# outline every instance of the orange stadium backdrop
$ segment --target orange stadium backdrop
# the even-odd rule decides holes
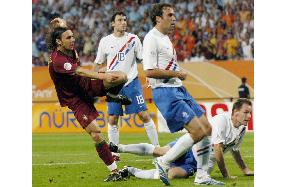
[[[199,103],[204,106],[212,106],[224,103],[230,108],[230,102],[238,97],[238,87],[241,83],[240,79],[244,76],[247,77],[249,87],[252,99],[254,94],[254,65],[253,61],[225,61],[221,62],[188,63],[186,64],[181,63],[181,67],[188,72],[189,76],[183,83],[186,88]],[[33,104],[32,108],[33,114],[33,132],[82,132],[83,130],[75,119],[73,113],[67,108],[61,108],[58,103],[58,101],[52,80],[50,79],[47,67],[33,67],[32,94]],[[147,88],[145,75],[140,64],[138,66],[139,74],[139,78],[142,84],[145,98],[150,112],[155,122],[160,121],[155,105],[152,102],[152,96],[151,89]],[[122,132],[139,132],[144,131],[143,125],[136,115],[125,115],[120,120],[120,127]],[[106,131],[107,119],[107,108],[102,98],[100,103],[96,105],[96,106],[101,115],[98,119],[97,119],[103,131]],[[249,130],[253,130],[252,119],[249,125]],[[208,108],[205,110],[212,110],[212,108]]]

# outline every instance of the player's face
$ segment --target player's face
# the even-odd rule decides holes
[[[70,30],[65,31],[63,34],[62,32],[60,43],[61,41],[60,46],[60,47],[66,50],[73,50],[74,48],[75,43],[75,39],[72,31]]]
[[[245,126],[249,123],[248,122],[250,119],[251,118],[252,106],[251,106],[247,104],[243,104],[240,110],[239,111],[235,111],[234,114],[235,115],[238,122],[238,126],[242,125],[246,125]]]
[[[174,9],[170,7],[167,7],[163,8],[163,13],[162,17],[159,22],[160,22],[161,26],[162,26],[163,30],[165,30],[168,34],[174,31],[175,28],[176,20]]]
[[[112,26],[115,28],[113,29],[119,32],[125,32],[127,27],[127,21],[126,16],[120,15],[116,15],[115,20],[112,22]]]

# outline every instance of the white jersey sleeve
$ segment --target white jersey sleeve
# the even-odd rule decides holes
[[[212,135],[211,139],[213,145],[214,144],[224,143],[226,139],[226,132],[227,124],[226,126],[227,120],[223,115],[216,115],[218,116],[214,116],[210,121],[212,125]]]
[[[156,43],[156,39],[154,37],[150,37],[150,35],[146,35],[143,42],[143,69],[146,70],[158,68],[157,65],[158,54],[157,51],[158,51]]]
[[[160,32],[154,27],[154,28],[147,33],[144,39],[143,44],[143,66],[144,70],[159,69],[163,70],[176,71],[180,71],[180,68],[177,62],[177,57],[176,52],[172,43],[169,37]],[[174,77],[172,78],[160,79],[152,78],[148,78],[150,86],[151,84],[152,89],[154,89],[158,87],[178,87],[182,86],[182,82],[178,77]]]
[[[134,48],[136,58],[138,61],[142,61],[143,49],[142,44],[139,38],[138,39],[138,35],[136,38],[136,42],[137,44],[135,46],[135,50]]]
[[[95,61],[95,63],[100,64],[102,64],[106,62],[107,60],[107,54],[103,51],[105,51],[104,48],[105,44],[104,40],[105,42],[105,38],[102,38],[99,43],[99,45]]]

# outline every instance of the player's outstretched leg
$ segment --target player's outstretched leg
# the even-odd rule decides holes
[[[200,124],[200,125],[205,133],[205,135],[202,140],[201,140],[193,146],[192,150],[194,155],[197,162],[197,170],[194,182],[196,184],[205,185],[203,184],[210,185],[224,185],[224,183],[211,178],[211,177],[208,173],[208,166],[210,153],[212,150],[211,142],[209,137],[207,136],[211,134],[211,126],[204,114],[199,118]]]
[[[111,81],[104,80],[103,84],[107,92],[106,97],[106,101],[109,102],[117,102],[122,104],[123,105],[129,105],[132,103],[131,99],[127,97],[120,94],[119,93],[128,79],[126,74],[120,71],[114,71],[112,72],[106,72],[106,75],[110,74],[115,76],[115,79]]]
[[[122,180],[121,174],[118,171],[118,169],[116,163],[113,158],[110,150],[109,149],[108,145],[105,140],[102,139],[100,129],[95,120],[93,120],[85,129],[90,135],[95,143],[96,149],[99,156],[103,161],[111,173],[110,174],[104,181],[108,182],[111,181],[117,181]]]
[[[117,172],[112,172],[114,173],[110,173],[108,177],[104,180],[104,182],[117,181],[119,181],[123,179],[121,175],[121,173]]]

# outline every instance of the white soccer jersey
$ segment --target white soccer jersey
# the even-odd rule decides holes
[[[127,85],[134,79],[138,76],[137,65],[136,60],[142,61],[142,45],[140,40],[137,35],[125,32],[124,36],[120,37],[116,37],[112,34],[102,38],[100,41],[96,58],[94,63],[101,64],[107,62],[107,71],[121,71],[127,74],[128,82],[124,85]]]
[[[232,122],[231,119],[231,114],[228,112],[224,112],[226,113],[219,114],[215,116],[210,120],[210,124],[212,125],[212,133],[211,140],[212,144],[216,144],[223,143],[224,147],[223,153],[224,152],[225,153],[233,149],[234,150],[238,150],[243,138],[246,131],[246,126],[242,125],[237,128],[234,127]],[[214,152],[214,151],[210,153],[209,168],[209,172],[211,172],[214,166],[215,161]]]
[[[160,69],[176,71],[180,71],[179,64],[178,66],[176,52],[174,48],[172,43],[167,35],[165,35],[160,32],[154,27],[154,28],[147,33],[144,39],[143,44],[143,66],[144,70],[155,69],[157,68]],[[159,79],[149,78],[148,80],[152,88],[161,87],[178,87],[182,86],[182,82],[179,78],[175,77],[176,78],[166,79]]]

